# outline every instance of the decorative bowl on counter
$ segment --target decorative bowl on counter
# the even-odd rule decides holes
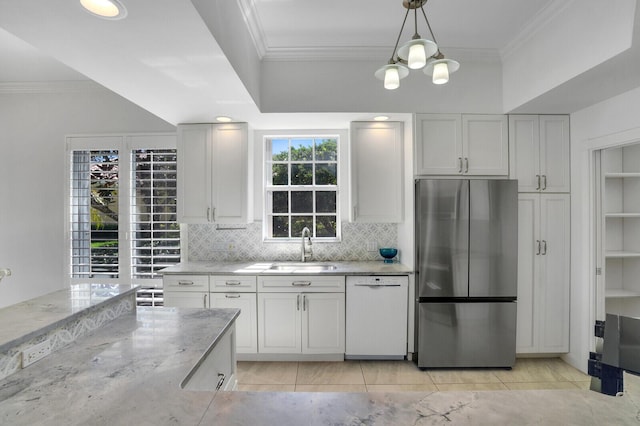
[[[398,251],[396,248],[392,248],[386,247],[384,248],[380,248],[379,251],[380,255],[385,258],[384,261],[386,263],[393,263],[393,258],[397,255]]]

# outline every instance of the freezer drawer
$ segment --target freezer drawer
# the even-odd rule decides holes
[[[424,368],[461,367],[512,367],[515,363],[516,313],[516,302],[505,302],[417,303],[418,323],[417,331],[418,367]]]

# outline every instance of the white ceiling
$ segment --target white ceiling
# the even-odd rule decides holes
[[[91,79],[128,99],[171,123],[209,121],[218,114],[232,115],[266,128],[267,123],[210,30],[212,22],[205,22],[194,6],[197,0],[122,0],[128,10],[128,18],[118,21],[101,20],[81,10],[78,0],[34,0],[28,1],[0,0],[0,84]],[[236,0],[255,45],[259,57],[265,60],[283,58],[342,58],[346,56],[387,59],[390,55],[405,13],[401,0],[370,0],[357,2],[341,0]],[[497,57],[519,39],[525,37],[567,0],[429,0],[425,8],[441,50],[449,57],[477,51]],[[232,0],[206,0],[213,13],[228,6]],[[298,125],[313,126],[313,114],[297,114]],[[269,126],[279,127],[278,115],[269,115]],[[428,35],[423,20],[418,16],[419,34]],[[411,37],[412,30],[406,27],[402,41]],[[337,121],[343,120],[348,114],[334,114]]]

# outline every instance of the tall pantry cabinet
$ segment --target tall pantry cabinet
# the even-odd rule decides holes
[[[604,280],[604,309],[605,313],[637,317],[640,316],[640,144],[625,146],[601,150],[600,210],[601,258],[599,263]]]
[[[570,244],[569,117],[564,115],[509,115],[511,177],[519,180],[518,310],[516,352],[521,353],[561,353],[569,351]]]

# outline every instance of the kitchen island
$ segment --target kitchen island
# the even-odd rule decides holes
[[[109,323],[98,330],[0,382],[0,424],[15,425],[53,424],[76,425],[233,425],[399,424],[534,424],[565,425],[640,424],[640,387],[634,387],[622,397],[611,397],[587,390],[564,391],[512,391],[388,393],[268,393],[193,391],[182,389],[180,384],[206,351],[233,322],[238,314],[236,309],[215,309],[139,308],[137,314],[125,315]]]

